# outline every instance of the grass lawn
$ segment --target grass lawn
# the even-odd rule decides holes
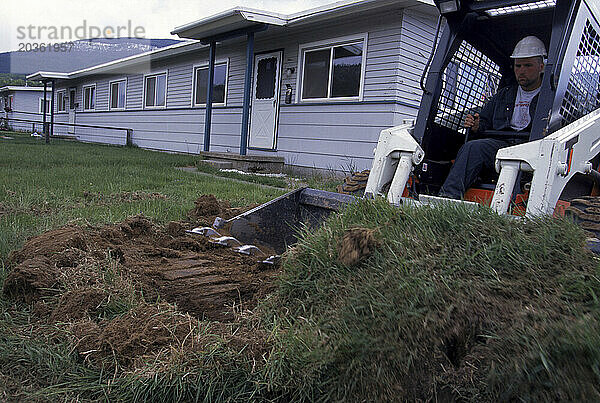
[[[161,299],[148,297],[150,289],[139,286],[134,255],[117,254],[125,240],[137,246],[143,237],[123,236],[123,228],[105,232],[116,242],[98,256],[88,249],[84,230],[76,242],[42,256],[37,246],[8,272],[5,262],[9,251],[18,248],[26,238],[69,223],[112,223],[140,212],[158,222],[183,219],[199,194],[212,194],[237,206],[265,202],[286,190],[178,171],[174,167],[195,165],[196,158],[140,150],[55,141],[50,145],[16,134],[13,140],[0,140],[0,183],[0,284],[19,292],[0,296],[0,401],[246,401],[306,402],[423,401],[600,401],[600,259],[584,248],[585,234],[572,223],[547,217],[521,221],[496,214],[485,207],[474,209],[453,205],[415,208],[391,206],[381,198],[356,202],[317,229],[303,231],[297,244],[284,254],[282,265],[265,284],[272,285],[249,311],[238,306],[233,322],[194,317]],[[53,285],[37,288],[32,300],[21,299],[15,272],[23,274],[45,267]],[[150,250],[160,265],[156,279],[165,274],[164,262],[185,263],[172,242],[179,239],[162,232],[160,248]],[[184,233],[186,252],[205,253],[201,269],[216,258],[215,246]],[[267,270],[254,261],[241,265],[256,274]],[[65,314],[67,306],[84,309],[76,317]],[[192,283],[199,290],[207,283]]]
[[[286,190],[265,189],[250,183],[232,185],[231,181],[183,172],[173,168],[180,166],[194,166],[198,157],[149,151],[141,149],[85,144],[54,139],[49,146],[40,140],[22,134],[2,133],[14,139],[0,139],[0,254],[1,264],[9,252],[23,243],[26,238],[69,223],[87,223],[94,224],[120,221],[131,215],[143,214],[160,222],[185,219],[185,213],[193,207],[193,202],[200,194],[214,194],[217,198],[227,200],[235,207],[265,202],[281,194]]]

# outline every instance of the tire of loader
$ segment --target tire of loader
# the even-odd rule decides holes
[[[370,170],[364,170],[360,172],[355,172],[348,176],[344,179],[343,183],[337,186],[337,192],[339,193],[351,195],[360,197],[364,195],[364,193],[369,175]]]
[[[572,200],[570,206],[565,209],[565,216],[570,218],[590,235],[596,238],[600,239],[600,196],[583,196]]]

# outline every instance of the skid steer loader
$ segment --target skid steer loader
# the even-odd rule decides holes
[[[441,14],[435,46],[421,81],[423,94],[417,118],[414,123],[386,129],[381,132],[364,192],[365,197],[385,196],[390,203],[419,205],[446,202],[487,204],[498,213],[530,216],[564,214],[565,209],[572,211],[587,229],[600,230],[600,182],[599,164],[600,158],[600,4],[597,0],[547,0],[539,1],[517,0],[434,0]],[[500,149],[496,156],[496,172],[484,173],[476,184],[465,193],[464,200],[449,200],[436,196],[450,169],[453,160],[468,134],[462,124],[466,115],[477,112],[497,90],[515,81],[510,56],[514,46],[521,38],[533,34],[544,42],[548,50],[540,93],[530,132],[486,131],[486,135],[506,139],[521,139],[520,144]],[[355,199],[351,196],[306,188],[299,189],[227,221],[218,219],[215,227],[226,228],[230,235],[243,243],[271,245],[278,254],[293,242],[296,229],[301,222],[311,226],[321,223],[331,211],[337,211]]]

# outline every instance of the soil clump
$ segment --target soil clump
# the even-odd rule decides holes
[[[338,261],[347,266],[352,266],[357,264],[369,256],[378,245],[378,242],[375,237],[374,234],[376,230],[365,228],[353,228],[346,231],[338,247]]]

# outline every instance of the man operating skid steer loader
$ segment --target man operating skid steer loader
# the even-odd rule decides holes
[[[525,141],[517,138],[509,139],[486,138],[486,130],[510,130],[518,132],[528,131],[531,125],[531,118],[535,112],[538,96],[542,82],[542,73],[544,69],[544,59],[547,55],[545,46],[541,40],[534,36],[527,36],[518,42],[511,56],[514,61],[513,67],[517,84],[503,88],[485,105],[480,114],[467,115],[464,124],[479,139],[468,141],[460,148],[455,161],[440,191],[440,196],[457,199],[461,199],[465,192],[476,180],[480,172],[485,168],[490,170],[494,168],[495,158],[497,150]]]

